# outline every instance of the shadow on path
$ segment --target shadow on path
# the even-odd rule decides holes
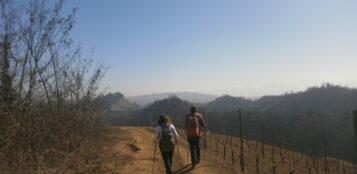
[[[185,174],[193,170],[194,169],[191,164],[189,165],[187,165],[180,169],[174,172],[174,174]]]

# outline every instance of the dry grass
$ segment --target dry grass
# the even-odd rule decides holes
[[[130,156],[114,151],[113,148],[118,142],[125,141],[131,139],[130,134],[124,130],[109,127],[105,129],[103,133],[99,135],[94,135],[88,138],[83,142],[81,147],[78,152],[74,153],[70,153],[66,154],[64,160],[56,164],[56,167],[49,169],[43,169],[35,173],[58,174],[56,173],[67,174],[119,174],[120,168],[124,166],[130,158]]]
[[[327,158],[327,165],[324,158],[317,158],[289,150],[266,144],[250,140],[243,140],[243,148],[245,173],[259,173],[263,174],[268,173],[274,173],[274,167],[275,169],[275,173],[292,173],[321,174],[325,173],[325,165],[326,167],[327,173],[355,174],[357,170],[354,167],[352,163],[332,158]],[[206,140],[202,137],[201,143],[201,147],[203,155],[216,161],[217,166],[226,168],[231,167],[238,173],[241,173],[240,161],[239,157],[240,153],[240,138],[221,134],[211,134],[206,135]],[[183,130],[179,130],[181,137],[185,137]],[[207,147],[205,149],[205,142]],[[257,158],[258,160],[258,167],[257,164]],[[233,164],[233,159],[234,161],[234,167]]]

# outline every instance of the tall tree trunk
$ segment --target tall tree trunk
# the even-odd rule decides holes
[[[11,104],[11,91],[12,83],[11,76],[9,71],[10,67],[9,59],[10,51],[10,45],[8,35],[5,35],[1,44],[1,49],[2,54],[0,58],[1,58],[0,65],[1,69],[0,76],[1,85],[0,83],[0,105],[2,105],[3,109],[8,110],[8,108]]]

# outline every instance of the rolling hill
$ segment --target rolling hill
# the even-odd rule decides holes
[[[225,95],[218,98],[213,101],[207,103],[203,105],[204,107],[210,110],[221,111],[232,110],[236,110],[239,108],[246,108],[253,104],[254,102],[254,101],[241,97],[235,97],[227,95]]]
[[[337,86],[329,84],[325,84],[320,87],[312,87],[302,92],[294,93],[289,93],[281,95],[273,96],[264,96],[257,100],[252,100],[241,97],[223,96],[216,99],[204,105],[205,108],[209,110],[225,111],[232,110],[236,110],[240,108],[248,110],[269,111],[277,113],[298,114],[303,114],[322,113],[330,115],[335,114],[337,115],[343,113],[350,112],[357,107],[357,89],[345,87]]]
[[[202,103],[200,104],[206,103],[215,99],[217,96],[205,94],[194,92],[177,92],[169,93],[171,92],[167,92],[165,93],[160,93],[147,95],[135,96],[131,97],[127,97],[127,99],[140,105],[141,106],[146,106],[155,102],[155,101],[164,99],[169,97],[170,96],[176,96],[182,100],[185,100],[192,103]]]
[[[180,124],[178,125],[183,125],[183,118],[189,111],[189,109],[192,104],[186,101],[182,100],[175,96],[170,96],[170,97],[160,100],[158,100],[151,104],[141,109],[134,112],[128,114],[124,117],[117,118],[112,120],[112,124],[115,125],[139,125],[143,126],[152,125],[156,123],[159,116],[164,113],[164,114],[168,114],[174,122]]]
[[[111,112],[114,112],[119,113],[117,112],[123,113],[135,111],[140,109],[140,106],[126,99],[122,93],[118,92],[114,93],[109,93],[105,95],[98,96],[95,100],[100,101],[100,102],[105,109]]]
[[[211,131],[237,135],[238,131],[237,126],[238,122],[237,117],[237,112],[238,108],[243,108],[243,128],[245,131],[245,137],[249,139],[254,139],[258,141],[266,141],[288,149],[319,156],[324,153],[323,150],[322,133],[328,135],[327,141],[329,149],[327,153],[329,156],[347,160],[352,160],[355,153],[354,144],[353,128],[351,111],[357,107],[357,91],[356,89],[326,84],[319,87],[313,87],[302,92],[285,94],[278,96],[265,96],[257,100],[251,100],[240,97],[223,96],[202,106],[206,111],[205,116],[207,120],[208,126]],[[182,100],[176,96],[173,96],[157,101],[141,109],[114,120],[112,120],[113,125],[149,126],[155,124],[160,114],[165,113],[169,115],[177,126],[182,127],[184,116],[189,113],[190,102]],[[267,137],[265,139],[259,138],[263,131]]]

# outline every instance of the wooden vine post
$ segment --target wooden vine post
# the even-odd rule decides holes
[[[239,125],[240,135],[240,163],[241,171],[244,172],[244,155],[243,144],[242,129],[242,116],[241,109],[239,109],[239,121],[240,127]]]
[[[326,134],[327,133],[323,132],[323,136],[324,150],[324,158],[325,166],[324,170],[325,174],[329,173],[327,172],[328,170],[328,166],[327,162],[328,164],[327,159],[327,147]]]
[[[271,160],[274,164],[275,162],[274,158],[275,152],[275,134],[273,129],[272,131],[272,147],[271,156]]]
[[[263,123],[261,126],[261,151],[263,159],[265,155],[265,153],[264,145],[265,141],[264,134]]]
[[[355,135],[355,139],[356,143],[355,141],[356,149],[356,153],[357,151],[357,110],[353,110],[353,117],[354,123]],[[357,165],[357,153],[356,156],[355,162]]]

